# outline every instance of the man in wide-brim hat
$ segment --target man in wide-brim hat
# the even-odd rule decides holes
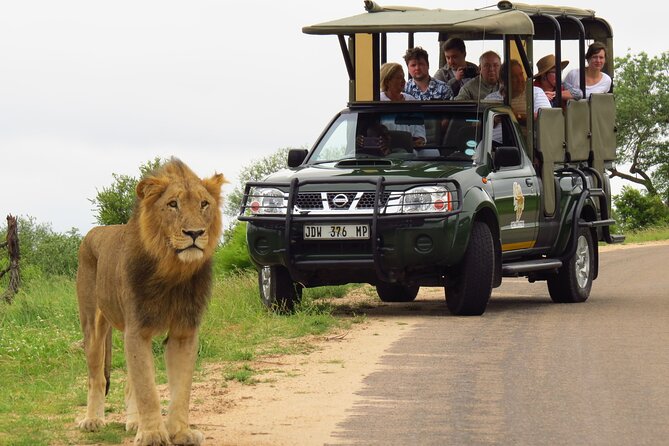
[[[553,107],[557,107],[562,104],[555,104],[556,92],[556,62],[554,54],[548,54],[537,61],[537,72],[534,76],[534,85],[543,89],[551,103]],[[577,91],[573,91],[566,89],[562,84],[562,100],[563,104],[570,99],[579,99],[583,96]],[[569,63],[569,61],[563,60],[560,65],[562,71]]]

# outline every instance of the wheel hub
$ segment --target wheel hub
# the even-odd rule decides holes
[[[584,288],[587,286],[590,274],[590,252],[587,240],[584,236],[580,236],[578,240],[575,263],[576,277],[579,287]]]

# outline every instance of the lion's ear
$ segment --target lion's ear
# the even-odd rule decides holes
[[[228,182],[222,174],[218,173],[210,178],[202,180],[204,186],[211,195],[218,198],[221,193],[221,186]]]
[[[138,197],[142,200],[146,198],[157,194],[160,195],[165,190],[167,186],[167,182],[163,180],[154,177],[146,178],[139,182],[136,188],[136,193]]]

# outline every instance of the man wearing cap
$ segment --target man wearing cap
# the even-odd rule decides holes
[[[552,53],[541,58],[537,63],[537,72],[534,76],[534,86],[539,87],[543,89],[550,102],[553,107],[558,107],[562,105],[556,103],[556,60]],[[577,89],[567,89],[562,83],[562,101],[565,105],[568,100],[573,99],[577,100],[582,98],[582,92]],[[563,60],[561,63],[561,72],[568,65],[569,61]]]

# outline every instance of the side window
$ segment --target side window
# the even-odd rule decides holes
[[[513,129],[514,127],[509,116],[505,114],[496,114],[494,117],[494,125],[492,133],[492,138],[493,148],[500,146],[512,146],[519,147],[519,144]]]
[[[492,137],[490,152],[495,164],[507,168],[514,168],[521,167],[522,163],[522,148],[518,140],[517,134],[514,130],[514,125],[509,115],[502,113],[494,114],[493,122]],[[498,152],[499,147],[510,148],[516,149],[505,149]]]

